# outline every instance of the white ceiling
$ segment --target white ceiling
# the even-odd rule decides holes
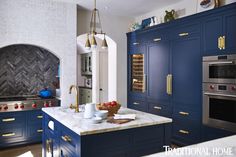
[[[176,3],[180,2],[182,0],[97,0],[97,7],[101,13],[102,12],[103,12],[115,15],[124,16],[134,17],[147,13],[156,9],[160,8]],[[80,7],[85,9],[92,10],[94,7],[94,0],[75,0],[75,1]]]

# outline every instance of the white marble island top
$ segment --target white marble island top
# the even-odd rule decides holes
[[[42,111],[46,113],[53,118],[65,126],[72,130],[80,136],[107,132],[122,130],[147,126],[156,125],[160,124],[171,123],[172,119],[155,115],[142,112],[126,108],[121,107],[121,108],[118,113],[121,114],[128,114],[132,113],[136,114],[136,119],[130,122],[123,124],[114,124],[108,123],[105,119],[102,123],[96,124],[92,124],[89,119],[84,119],[83,116],[84,112],[75,113],[72,110],[63,108],[64,107],[53,107],[49,108],[43,108]]]
[[[166,152],[158,153],[146,156],[144,157],[236,157],[236,135],[232,136],[231,136],[214,140],[201,143],[180,148]]]

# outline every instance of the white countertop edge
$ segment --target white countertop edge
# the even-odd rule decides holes
[[[61,121],[58,117],[54,115],[49,111],[47,110],[51,108],[42,108],[43,113],[44,112],[56,120],[60,123],[62,124],[77,134],[81,136],[85,135],[89,135],[102,133],[116,131],[124,130],[129,129],[143,127],[157,125],[169,123],[172,123],[172,119],[164,117],[164,120],[153,122],[146,122],[143,124],[136,124],[125,126],[122,124],[113,124],[114,126],[114,128],[109,128],[94,130],[90,131],[80,130],[78,128],[75,130],[73,130],[73,127],[69,124],[64,121]],[[134,111],[136,112],[143,113],[141,114],[146,114],[152,116],[156,116],[151,114],[139,111]],[[53,107],[56,108],[60,108],[58,107]],[[98,124],[93,124],[96,125],[100,125]],[[161,117],[163,117],[162,116],[158,116]],[[131,110],[130,108],[129,110]]]

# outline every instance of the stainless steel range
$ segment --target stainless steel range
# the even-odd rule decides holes
[[[236,132],[236,55],[227,55],[225,56],[217,56],[203,57],[203,124],[208,126],[215,127],[231,131]]]
[[[44,107],[48,107],[57,106],[59,105],[58,99],[57,99],[53,97],[48,99],[44,99],[38,96],[34,96],[35,95],[31,96],[24,96],[4,97],[0,97],[0,112],[11,112],[20,111],[31,110],[40,109]]]

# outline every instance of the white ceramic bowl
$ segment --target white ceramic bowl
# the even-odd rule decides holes
[[[100,110],[96,112],[95,115],[97,117],[101,117],[102,119],[106,119],[108,115],[108,111],[106,110]]]
[[[102,122],[102,118],[100,117],[95,117],[91,119],[91,123],[96,124],[101,123]]]

